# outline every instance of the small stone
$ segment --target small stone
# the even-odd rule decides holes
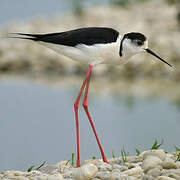
[[[157,177],[163,174],[162,173],[163,168],[160,166],[158,166],[154,168],[149,170],[147,173],[147,175],[151,175],[153,177]]]
[[[55,170],[58,170],[58,167],[55,165],[46,165],[48,166],[44,166],[39,169],[40,172],[48,174],[52,174]]]
[[[140,178],[138,179],[143,180],[155,180],[155,178],[150,175],[144,174],[146,175],[141,175],[143,176]]]
[[[110,160],[109,158],[109,163],[112,165],[116,164],[120,164],[122,161],[122,159],[120,158],[111,158]]]
[[[174,175],[179,176],[179,180],[180,178],[180,170],[178,169],[167,169],[166,171],[165,169],[162,175],[172,177]]]
[[[180,180],[180,176],[176,174],[169,174],[169,177],[173,178],[177,180]]]
[[[110,178],[107,180],[126,180],[128,178],[127,175],[126,175],[119,173],[115,172],[110,174]]]
[[[121,173],[122,172],[118,169],[114,169],[110,172],[114,173],[113,172]]]
[[[97,166],[98,165],[102,163],[103,163],[103,161],[98,159],[90,159],[88,160],[84,160],[81,164],[82,166],[86,164],[93,164]]]
[[[142,166],[142,167],[145,173],[151,169],[152,169],[161,164],[162,162],[162,161],[159,157],[153,156],[149,156],[143,161]]]
[[[168,158],[166,158],[166,160],[161,163],[161,166],[165,169],[177,169],[177,165],[172,159]]]
[[[140,154],[139,157],[143,157],[141,158],[145,159],[150,156],[155,156],[161,159],[161,160],[165,160],[166,156],[167,156],[165,152],[163,151],[165,150],[147,150],[149,151],[145,151]]]
[[[109,180],[111,175],[110,172],[106,171],[102,171],[104,172],[99,172],[96,174],[96,178],[98,178],[102,180]]]
[[[112,171],[112,165],[108,164],[103,162],[104,163],[98,164],[97,163],[97,167],[99,171]]]
[[[131,156],[127,157],[127,162],[131,163],[135,163],[143,161],[143,157],[141,156]]]
[[[126,162],[125,164],[126,168],[127,166],[129,170],[130,169],[136,167],[136,165],[137,164],[133,163]]]
[[[29,177],[39,176],[43,174],[39,171],[34,170],[32,171],[27,173],[26,176],[27,177],[28,177],[31,176]]]
[[[93,164],[85,164],[87,165],[83,165],[82,167],[76,169],[76,172],[75,170],[73,176],[75,180],[88,180],[94,178],[92,177],[96,177],[95,176],[98,171],[98,168]]]
[[[176,164],[178,169],[180,169],[180,161],[177,161]]]
[[[158,179],[156,180],[174,180],[176,179],[165,176],[160,176],[156,178]]]
[[[63,180],[64,179],[62,175],[60,174],[52,174],[54,175],[50,175],[48,178],[48,180]]]
[[[141,167],[136,167],[131,169],[130,169],[123,172],[123,174],[125,174],[129,176],[133,176],[138,175],[143,173],[143,171]]]
[[[117,164],[115,164],[111,167],[114,169],[120,169],[118,170],[123,171],[128,170],[128,167],[119,165]]]

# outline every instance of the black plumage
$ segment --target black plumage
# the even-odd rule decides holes
[[[113,42],[117,42],[116,41],[119,35],[119,32],[111,28],[99,27],[89,27],[87,28],[83,28],[67,31],[58,33],[42,34],[31,34],[17,33],[15,34],[26,36],[30,36],[28,37],[21,37],[24,39],[28,39],[36,41],[40,41],[44,42],[57,44],[75,47],[76,46],[80,44],[90,45],[99,44],[104,44]]]

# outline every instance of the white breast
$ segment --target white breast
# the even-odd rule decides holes
[[[89,46],[87,45],[81,44],[74,47],[61,45],[49,43],[40,42],[40,44],[42,44],[47,47],[57,52],[58,53],[68,57],[74,60],[79,61],[83,63],[87,63],[92,65],[101,64],[121,64],[122,62],[122,60],[120,60],[119,50],[120,48],[120,42],[121,38],[119,35],[116,42],[105,44],[97,44]]]

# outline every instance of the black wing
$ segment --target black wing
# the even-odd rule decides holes
[[[18,38],[28,39],[36,41],[40,41],[44,42],[57,44],[69,46],[73,46],[73,47],[79,44],[91,45],[96,44],[104,44],[114,42],[116,41],[119,35],[119,32],[111,28],[95,27],[89,27],[87,28],[83,28],[67,31],[58,33],[42,34],[31,34],[17,33],[15,34],[26,36],[31,36],[29,37],[20,37]]]

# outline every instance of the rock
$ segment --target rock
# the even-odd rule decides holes
[[[110,172],[114,173],[112,172],[120,173],[122,172],[118,169],[114,169]]]
[[[159,180],[174,180],[176,179],[165,176],[160,176],[156,179]]]
[[[107,171],[106,172],[104,171],[102,172],[98,172],[96,176],[96,178],[98,178],[102,180],[135,180],[137,179],[133,177],[129,177],[128,175],[121,173],[113,172],[111,173]]]
[[[108,162],[112,165],[115,164],[119,164],[123,161],[122,160],[121,158],[112,158],[108,160],[110,161]]]
[[[133,163],[126,162],[125,164],[126,168],[127,166],[129,170],[130,169],[136,167],[136,165],[137,164]]]
[[[47,180],[49,175],[47,174],[41,174],[40,176],[28,177],[32,180]]]
[[[131,156],[127,157],[127,162],[130,163],[135,163],[143,161],[143,157],[141,156]]]
[[[120,169],[118,170],[122,171],[128,170],[128,167],[116,164],[115,163],[112,167],[112,169]]]
[[[94,178],[92,177],[96,177],[95,176],[98,171],[98,168],[93,164],[85,164],[87,165],[83,165],[82,167],[76,169],[76,172],[75,170],[73,176],[75,180],[88,180]]]
[[[102,162],[98,164],[97,163],[97,167],[99,171],[112,171],[112,165]]]
[[[91,159],[89,160],[84,160],[81,164],[82,166],[86,164],[91,164],[89,163],[96,165],[97,166],[99,164],[103,163],[103,161],[98,159]]]
[[[145,159],[150,156],[155,156],[161,159],[161,160],[165,160],[166,156],[167,156],[165,152],[163,151],[165,150],[150,150],[142,152],[139,156],[140,157],[144,159]]]
[[[58,171],[59,170],[57,166],[55,165],[48,165],[41,167],[39,170],[40,172],[48,174],[52,174],[56,171],[54,170]]]
[[[172,159],[168,158],[166,158],[165,161],[162,162],[161,165],[164,169],[177,169],[177,165]]]
[[[180,170],[178,169],[168,169],[166,170],[165,170],[163,174],[167,176],[170,176],[171,174],[175,174],[179,176],[180,176]]]
[[[178,169],[180,169],[180,161],[177,161],[176,164]]]
[[[64,172],[63,177],[67,179],[68,178],[72,178],[73,176],[74,171],[77,171],[74,169],[68,169],[70,170],[66,169],[65,173],[64,171],[63,174]]]
[[[143,161],[142,166],[142,167],[145,173],[151,169],[152,169],[161,164],[162,162],[162,161],[159,157],[153,156],[149,156]]]
[[[162,175],[162,170],[163,170],[162,166],[156,166],[155,168],[151,169],[147,172],[147,175],[151,175],[153,177],[157,177],[161,175]]]
[[[130,178],[128,176],[121,173],[114,173],[116,172],[110,174],[110,178],[107,180],[126,180]]]
[[[147,174],[143,175],[140,179],[141,180],[155,180],[155,178],[150,175],[145,175]]]
[[[180,180],[180,170],[178,169],[167,169],[166,171],[165,169],[162,175],[162,176],[166,176]]]
[[[98,178],[102,180],[106,180],[110,179],[111,174],[109,173],[111,172],[105,171],[101,172],[99,172],[96,174],[96,178]]]
[[[63,180],[64,179],[62,175],[60,174],[52,174],[54,175],[50,175],[48,178],[48,180]]]
[[[26,176],[29,177],[39,176],[43,174],[39,171],[34,170],[32,171],[27,173]]]
[[[123,172],[123,174],[125,174],[129,176],[133,176],[138,175],[143,173],[143,171],[141,167],[136,167],[131,169],[130,169]]]

